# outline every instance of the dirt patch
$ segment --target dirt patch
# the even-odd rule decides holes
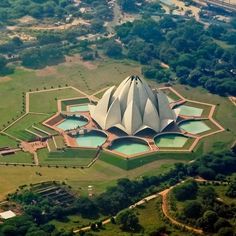
[[[7,26],[6,29],[12,31],[18,30],[20,28],[17,26]]]
[[[89,25],[91,24],[87,21],[80,18],[73,20],[73,22],[67,24],[55,25],[42,25],[29,27],[29,29],[36,30],[65,30],[71,28],[75,26],[84,25]]]
[[[66,65],[70,65],[70,63],[76,63],[82,65],[86,68],[90,70],[93,70],[97,68],[97,65],[93,63],[90,61],[84,61],[81,57],[80,55],[76,55],[74,56],[66,56]]]
[[[20,22],[20,23],[25,24],[34,22],[35,20],[33,17],[29,16],[25,16],[17,20]]]
[[[36,75],[42,77],[43,77],[51,75],[55,75],[57,72],[56,68],[51,66],[48,66],[44,68],[39,70],[36,70]]]
[[[6,82],[12,80],[12,78],[5,76],[4,77],[0,77],[0,83]]]

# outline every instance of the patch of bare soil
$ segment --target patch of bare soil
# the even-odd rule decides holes
[[[97,68],[97,65],[93,63],[90,61],[84,61],[81,57],[80,55],[75,55],[73,56],[66,56],[66,65],[69,66],[71,62],[72,63],[77,63],[81,65],[90,70],[93,70]]]
[[[0,83],[3,83],[11,80],[13,79],[7,76],[1,77],[0,75]]]
[[[29,27],[30,29],[35,30],[65,30],[75,26],[84,25],[89,25],[91,24],[87,21],[80,18],[76,19],[74,19],[71,23],[58,25],[41,25]]]
[[[20,22],[20,23],[25,24],[34,22],[35,20],[33,17],[29,16],[25,16],[17,20]]]
[[[36,75],[42,77],[43,77],[51,75],[55,75],[57,72],[56,68],[51,66],[48,66],[44,68],[39,70],[36,70]]]

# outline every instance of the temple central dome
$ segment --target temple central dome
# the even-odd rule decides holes
[[[90,114],[92,118],[102,129],[106,130],[115,127],[123,131],[129,135],[134,135],[145,129],[151,129],[156,132],[161,132],[170,124],[176,121],[178,113],[178,109],[172,110],[166,95],[160,90],[153,91],[148,85],[145,80],[137,76],[132,75],[123,80],[116,90],[114,85],[106,91],[103,96],[98,102],[97,105],[89,105]]]

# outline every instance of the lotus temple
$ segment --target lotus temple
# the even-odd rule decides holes
[[[60,133],[63,137],[66,147],[70,148],[82,148],[102,150],[126,158],[130,158],[155,152],[193,152],[198,143],[205,137],[225,130],[212,118],[215,110],[215,105],[189,100],[181,95],[171,87],[165,87],[157,89],[149,86],[145,80],[137,76],[132,75],[124,79],[118,87],[112,86],[99,96],[87,96],[76,98],[58,100],[58,111],[54,116],[43,122],[43,124]]]

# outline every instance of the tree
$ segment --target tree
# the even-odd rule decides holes
[[[2,70],[4,70],[7,63],[7,61],[4,57],[0,56],[0,73],[4,71]]]
[[[202,199],[206,205],[211,205],[215,202],[217,195],[214,189],[215,188],[209,187],[205,187],[207,188],[201,189],[200,188],[199,195]]]
[[[129,12],[133,12],[136,11],[136,0],[119,0],[119,3],[123,11]]]
[[[135,213],[131,210],[125,210],[118,214],[117,218],[117,222],[121,227],[122,230],[127,231],[135,232],[139,230],[140,229],[139,220]]]
[[[235,236],[234,231],[232,227],[223,227],[225,228],[221,228],[218,232],[218,236],[234,236],[234,234]]]
[[[77,210],[82,216],[87,218],[91,218],[97,215],[98,211],[98,210],[94,202],[88,198],[84,197],[82,197],[77,200],[76,205]]]
[[[114,41],[110,40],[111,41],[107,41],[104,45],[105,54],[110,57],[117,58],[119,58],[122,54],[122,46],[118,43]]]
[[[229,197],[234,198],[236,197],[236,180],[231,183],[230,184],[228,187],[225,195]]]
[[[17,235],[17,228],[15,226],[11,225],[4,225],[1,230],[3,234],[3,235],[8,236],[13,236]]]
[[[216,175],[215,171],[207,167],[201,166],[198,168],[198,172],[200,176],[208,180],[210,180],[214,179]]]
[[[164,15],[164,16],[159,22],[159,26],[160,24],[161,28],[174,28],[176,27],[176,23],[174,22],[173,18],[168,15]]]
[[[217,213],[211,210],[207,210],[203,215],[203,217],[198,220],[198,224],[206,231],[209,232],[213,232],[214,230],[214,225],[217,220],[218,220],[218,216]]]
[[[190,199],[196,196],[196,194],[198,190],[198,186],[196,182],[191,180],[192,181],[188,181],[180,185],[176,186],[173,190],[174,196],[175,196],[177,200],[182,201],[187,200],[185,199]]]
[[[220,218],[215,222],[214,227],[214,228],[216,232],[220,230],[222,228],[227,227],[231,227],[231,224],[227,220],[223,218]]]
[[[184,207],[183,211],[184,215],[188,218],[197,218],[201,215],[202,211],[202,206],[200,202],[195,200],[193,201],[191,201],[187,202],[185,206]]]

